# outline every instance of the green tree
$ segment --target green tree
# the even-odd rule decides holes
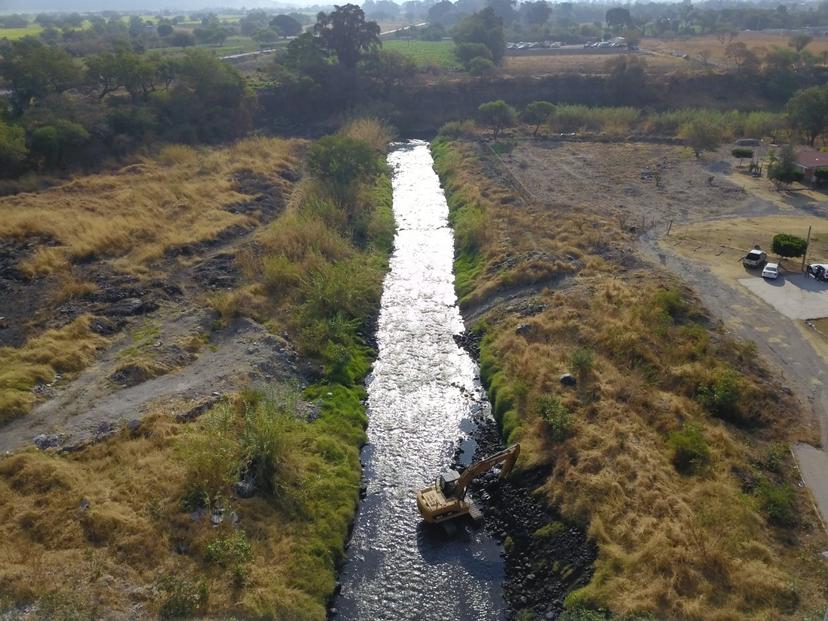
[[[767,169],[769,178],[776,184],[778,188],[782,186],[788,186],[793,183],[802,180],[804,174],[798,168],[795,163],[795,157],[792,145],[788,145],[782,149],[778,158],[775,153],[771,153]]]
[[[794,48],[797,53],[801,53],[813,40],[813,37],[806,34],[798,34],[791,37],[788,42],[789,47]]]
[[[457,45],[456,46],[454,52],[457,59],[465,66],[473,59],[479,57],[492,60],[492,56],[488,47],[482,43],[462,43]]]
[[[828,127],[828,85],[807,88],[796,92],[787,104],[787,112],[791,125],[806,136],[809,145],[813,146],[816,140]]]
[[[527,23],[531,25],[543,25],[549,20],[552,10],[548,3],[544,0],[539,0],[535,2],[528,2],[524,3],[525,7],[524,9]]]
[[[314,32],[319,38],[323,47],[335,53],[340,64],[347,69],[354,69],[362,57],[377,50],[382,45],[379,36],[380,30],[379,25],[375,22],[365,20],[365,15],[361,8],[353,4],[335,7],[334,12],[328,13],[320,12],[317,17],[317,21],[314,27]]]
[[[28,153],[25,141],[25,132],[23,128],[15,125],[8,125],[0,120],[0,176],[10,176],[15,174],[19,166],[25,159]]]
[[[555,110],[555,105],[550,102],[544,101],[533,101],[526,107],[520,118],[527,124],[534,125],[533,136],[536,136],[541,126],[546,123]]]
[[[157,26],[156,30],[159,37],[167,37],[172,35],[174,31],[172,24],[163,22]]]
[[[283,37],[290,37],[297,36],[302,33],[302,24],[294,18],[288,15],[276,15],[270,22],[270,26],[275,28]]]
[[[66,51],[58,47],[47,46],[30,37],[26,37],[20,40],[12,42],[3,52],[0,58],[0,74],[8,83],[12,92],[11,101],[17,111],[23,111],[34,98],[42,98],[51,93],[61,93],[82,83],[83,77],[83,68],[73,60]]]
[[[195,46],[195,38],[191,33],[183,30],[176,30],[172,36],[171,43],[173,46],[183,48]]]
[[[494,138],[497,139],[498,135],[504,128],[514,126],[517,116],[515,109],[507,104],[502,99],[481,104],[478,109],[478,116],[481,123],[492,128]]]
[[[610,28],[631,27],[633,24],[629,9],[622,7],[614,7],[607,10],[605,16],[605,20],[608,27]]]
[[[410,80],[416,73],[416,64],[411,58],[399,52],[392,50],[380,50],[375,54],[370,56],[363,61],[363,71],[365,75],[379,84],[386,93]]]
[[[453,33],[453,39],[457,45],[468,43],[479,43],[485,45],[488,49],[494,62],[499,63],[502,59],[505,52],[505,38],[502,19],[497,16],[491,6],[464,19],[455,26]]]
[[[679,136],[684,139],[693,150],[696,157],[699,158],[704,151],[711,151],[717,149],[721,143],[722,137],[722,130],[716,123],[712,123],[710,119],[696,118],[682,125],[679,130]]]
[[[807,252],[807,244],[806,240],[794,235],[781,233],[774,236],[772,242],[772,251],[781,257],[790,258],[801,257]]]
[[[59,119],[52,124],[37,128],[31,132],[29,141],[32,155],[47,166],[63,166],[68,154],[85,144],[91,137],[84,127],[74,122],[63,119]]]
[[[488,58],[478,56],[478,57],[473,58],[468,62],[466,67],[469,74],[479,77],[485,77],[493,75],[496,71],[496,65]]]

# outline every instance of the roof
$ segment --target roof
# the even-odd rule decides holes
[[[796,154],[796,163],[805,168],[828,167],[828,152],[824,152],[812,150],[804,150]]]

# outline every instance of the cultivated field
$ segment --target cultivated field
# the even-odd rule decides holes
[[[708,53],[711,59],[718,62],[726,62],[726,50],[727,42],[714,35],[704,35],[691,37],[670,39],[646,38],[641,41],[641,48],[656,50],[669,54],[675,53],[686,54],[697,60],[702,53]],[[734,41],[744,43],[751,49],[761,55],[774,47],[787,47],[790,36],[760,32],[749,32],[745,31],[738,34]],[[807,49],[818,56],[828,49],[828,38],[818,38],[811,42]]]
[[[512,75],[536,75],[570,73],[579,74],[605,74],[607,62],[617,55],[613,54],[602,55],[590,54],[576,55],[564,54],[543,54],[545,55],[505,56],[503,63],[503,72]],[[689,68],[688,63],[680,58],[668,56],[647,54],[638,54],[640,58],[644,59],[647,64],[649,73],[657,75],[667,73],[682,68]]]
[[[383,41],[383,49],[400,52],[413,60],[421,67],[436,66],[448,69],[459,69],[460,65],[454,55],[455,44],[451,41],[435,41],[401,40],[390,39]]]

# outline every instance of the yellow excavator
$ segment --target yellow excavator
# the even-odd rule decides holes
[[[499,464],[503,464],[500,475],[501,479],[505,478],[511,471],[519,455],[521,445],[517,444],[471,465],[460,474],[451,469],[437,477],[433,484],[417,493],[417,504],[422,517],[426,522],[435,524],[444,523],[468,514],[477,524],[482,520],[482,514],[472,500],[465,498],[468,485],[477,477]]]

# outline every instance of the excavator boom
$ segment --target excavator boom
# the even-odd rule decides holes
[[[460,475],[453,471],[442,475],[430,486],[417,492],[417,504],[421,514],[425,521],[435,523],[445,522],[464,515],[478,516],[479,512],[471,501],[465,499],[467,487],[476,477],[482,475],[498,464],[503,464],[500,477],[504,478],[510,473],[518,457],[520,450],[519,443],[471,465]]]

